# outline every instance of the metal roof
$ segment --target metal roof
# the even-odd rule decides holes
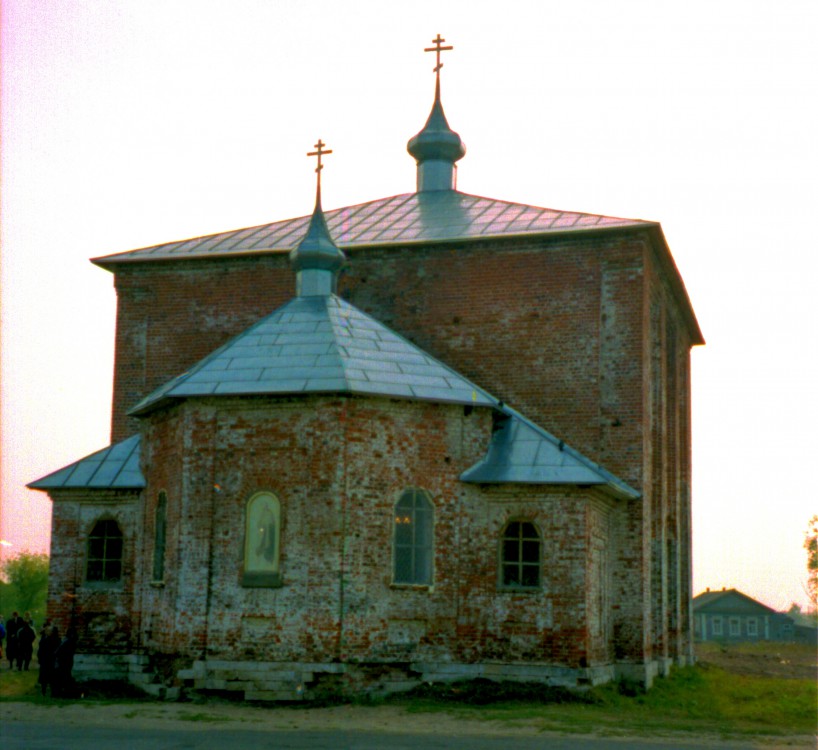
[[[622,499],[636,499],[641,494],[606,470],[509,407],[503,406],[485,458],[459,476],[463,482],[488,484],[515,483],[557,485],[589,485],[598,486],[609,494]]]
[[[762,610],[771,613],[776,613],[774,609],[733,588],[714,591],[706,591],[692,598],[693,612],[707,611],[720,612],[747,612],[748,608]]]
[[[193,370],[154,392],[132,411],[141,415],[173,398],[213,394],[278,394],[340,392],[488,406],[497,410],[497,422],[485,458],[460,475],[461,482],[487,484],[595,485],[614,497],[628,499],[640,497],[638,491],[444,365],[338,297],[297,298],[199,363]],[[27,485],[33,489],[142,489],[147,485],[140,469],[140,435],[134,435]]]
[[[140,469],[140,435],[134,435],[123,441],[99,451],[29,484],[28,488],[46,490],[76,488],[112,489],[140,489],[145,487],[146,483]]]
[[[325,212],[329,230],[336,244],[344,249],[362,246],[440,242],[549,233],[568,233],[606,228],[637,226],[656,226],[655,222],[549,209],[475,196],[452,190],[436,190],[404,194]],[[311,217],[302,217],[134,250],[123,253],[95,258],[94,262],[101,265],[150,260],[165,260],[288,251],[296,247],[306,232]]]
[[[496,406],[499,402],[483,390],[371,317],[334,295],[295,298],[199,362],[190,370],[151,393],[130,411],[134,415],[144,414],[170,399],[207,395],[245,395],[331,393],[350,393],[455,403]]]

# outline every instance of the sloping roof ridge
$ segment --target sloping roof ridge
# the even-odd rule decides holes
[[[658,222],[546,207],[487,197],[455,190],[402,193],[331,209],[324,212],[335,241],[341,249],[361,246],[432,241],[472,240],[492,236],[506,236],[640,226],[655,226]],[[310,217],[306,215],[156,244],[92,258],[92,262],[103,267],[111,263],[145,260],[168,260],[192,257],[213,257],[289,249],[294,234],[303,232]],[[537,213],[530,219],[513,228],[496,226],[497,215],[476,232],[456,232],[452,235],[384,236],[388,229],[402,217],[382,217],[380,221],[389,222],[369,237],[356,222],[367,211],[366,218],[393,204],[391,211],[400,211],[405,205],[430,206],[451,203],[466,198],[474,203],[485,202],[484,213],[492,206],[503,206],[505,211],[513,207]],[[574,222],[557,226],[535,226],[540,218],[551,216],[557,217],[576,217]],[[352,222],[353,235],[347,235],[343,225]]]
[[[605,479],[607,484],[628,495],[632,500],[641,496],[641,492],[632,487],[598,463],[592,460],[554,435],[513,408],[503,404],[502,411],[517,419],[545,439],[601,477]]]
[[[496,408],[500,408],[502,403],[499,399],[473,382],[446,363],[432,355],[404,336],[346,300],[336,295],[331,295],[326,298],[328,304],[333,301],[339,309],[349,309],[363,318],[368,320],[403,342],[407,346],[415,350],[421,355],[456,378],[465,382],[472,388],[475,393],[479,393],[485,399],[493,403]],[[342,357],[342,367],[346,367]]]
[[[30,489],[79,489],[84,488],[107,489],[142,489],[146,484],[138,464],[141,437],[138,433],[116,443],[109,445],[28,484]],[[106,468],[115,470],[104,482],[99,482],[100,473]],[[127,481],[122,479],[125,472],[130,472],[134,477],[133,481]],[[79,482],[73,481],[84,469],[88,474]]]
[[[746,594],[735,588],[730,588],[717,591],[705,591],[696,596],[692,600],[693,604],[700,607],[713,604],[726,597],[733,594],[738,596],[754,604],[764,608],[774,613],[779,613],[775,609]]]
[[[652,220],[615,216],[604,214],[599,214],[567,209],[560,209],[551,207],[513,201],[485,196],[455,190],[450,192],[463,196],[473,198],[483,201],[488,201],[509,206],[517,206],[546,212],[550,212],[562,214],[570,214],[580,216],[590,216],[607,219],[613,219],[642,224],[652,225],[658,223]]]
[[[253,331],[263,325],[287,314],[287,308],[301,302],[302,298],[294,297],[272,312],[264,316],[239,333],[231,337],[221,345],[203,357],[184,372],[171,378],[165,383],[152,391],[129,410],[128,415],[135,415],[160,400],[168,393],[195,374],[203,369],[210,362],[233,345],[236,340],[252,334]]]

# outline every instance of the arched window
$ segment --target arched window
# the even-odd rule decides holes
[[[534,524],[527,521],[512,521],[504,528],[501,544],[501,567],[500,578],[501,586],[505,588],[538,588],[540,584],[541,554],[541,542],[539,533]]]
[[[394,546],[393,551],[394,567],[393,582],[401,584],[431,585],[433,575],[433,505],[427,494],[421,490],[411,489],[403,492],[395,507],[394,522]]]
[[[156,582],[160,582],[164,580],[164,569],[166,538],[166,530],[167,496],[165,491],[160,491],[158,497],[157,504],[155,509],[154,548],[152,581]]]
[[[113,520],[101,520],[94,525],[88,540],[88,547],[86,577],[87,581],[114,582],[121,580],[122,574],[123,544],[123,537],[117,522]]]
[[[243,585],[253,587],[277,586],[282,582],[279,569],[281,513],[279,500],[273,493],[261,492],[252,496],[248,501],[246,507],[243,580]]]

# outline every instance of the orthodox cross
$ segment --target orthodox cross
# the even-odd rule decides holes
[[[331,154],[333,150],[324,150],[325,145],[319,137],[318,142],[314,145],[315,151],[306,153],[308,157],[317,156],[317,166],[315,170],[318,176],[317,181],[318,188],[320,189],[321,175],[321,171],[323,168],[322,159],[322,155]]]
[[[434,47],[426,48],[423,50],[426,52],[436,52],[436,65],[433,70],[439,78],[439,72],[443,65],[440,60],[441,52],[446,51],[453,50],[453,46],[441,46],[446,40],[441,37],[439,33],[438,33],[436,38],[432,40]]]
[[[323,167],[321,159],[322,155],[329,154],[333,153],[332,150],[324,150],[325,144],[319,139],[317,143],[313,146],[317,151],[307,153],[306,156],[317,156],[317,167],[315,171],[319,174]]]

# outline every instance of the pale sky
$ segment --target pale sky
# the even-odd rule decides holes
[[[818,464],[817,244],[811,228],[818,209],[818,4],[813,0],[662,0],[409,2],[284,0],[2,0],[2,552],[46,551],[50,535],[50,502],[45,494],[26,490],[23,485],[108,445],[116,299],[110,274],[88,263],[90,257],[308,214],[312,208],[315,164],[304,156],[320,136],[333,150],[323,174],[324,207],[330,209],[414,190],[415,166],[405,144],[425,123],[432,101],[434,56],[422,53],[438,32],[456,49],[444,56],[443,101],[450,126],[461,134],[469,152],[459,164],[458,187],[462,192],[552,208],[660,221],[708,343],[693,351],[694,589],[735,587],[777,609],[806,602],[804,532],[818,505],[812,473]]]

